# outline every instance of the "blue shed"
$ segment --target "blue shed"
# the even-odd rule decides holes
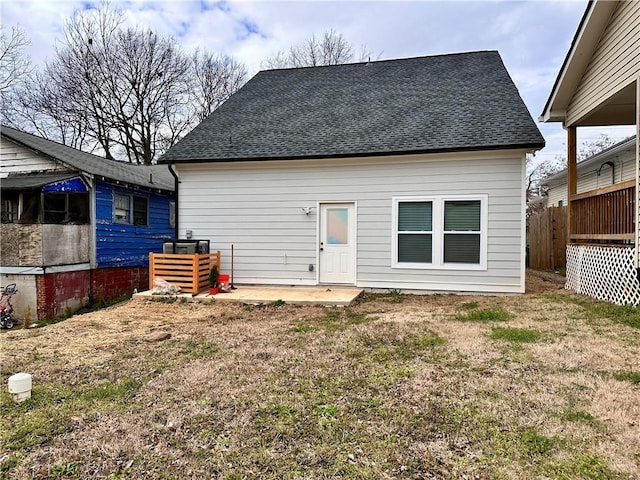
[[[39,318],[53,317],[93,302],[112,299],[148,287],[149,252],[162,252],[164,242],[174,237],[174,179],[166,166],[143,166],[105,159],[25,132],[2,126],[0,132],[2,137],[0,171],[2,195],[1,257],[0,268],[6,283],[18,283],[21,293],[17,313],[29,306],[33,316]]]

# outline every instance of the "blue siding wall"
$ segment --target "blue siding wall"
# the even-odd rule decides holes
[[[173,198],[168,195],[164,195],[126,188],[105,183],[97,182],[96,189],[96,257],[98,267],[148,266],[148,256],[150,252],[162,253],[163,242],[172,239],[174,231],[169,222],[169,203]],[[149,226],[139,226],[115,222],[114,217],[114,193],[129,195],[134,195],[147,198],[149,207]]]

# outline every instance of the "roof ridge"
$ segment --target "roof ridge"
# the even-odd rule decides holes
[[[484,53],[494,53],[499,54],[498,50],[494,49],[489,50],[478,50],[462,52],[455,52],[427,55],[419,55],[407,57],[393,58],[352,62],[328,65],[315,65],[295,67],[285,67],[261,70],[257,73],[269,72],[312,69],[327,68],[337,68],[351,66],[373,64],[391,63],[430,58],[447,57],[461,56]]]

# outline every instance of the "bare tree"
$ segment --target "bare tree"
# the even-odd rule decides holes
[[[538,196],[541,196],[545,194],[541,187],[542,182],[550,176],[559,172],[567,167],[567,161],[566,157],[558,155],[552,160],[544,160],[536,163],[534,155],[527,155],[526,164],[527,178],[526,176],[527,198],[527,202]],[[595,140],[583,142],[577,154],[577,161],[580,162],[597,154],[615,144],[615,141],[605,134],[602,134]]]
[[[66,23],[62,43],[56,50],[56,56],[34,80],[23,106],[24,116],[34,129],[67,144],[91,150],[97,148],[109,159],[121,158],[133,163],[150,164],[162,148],[170,147],[193,125],[193,108],[189,106],[190,81],[189,77],[190,61],[171,37],[162,37],[151,31],[138,28],[123,28],[121,14],[104,6],[97,10],[79,12]]]
[[[56,49],[56,56],[20,91],[20,123],[44,137],[87,151],[94,151],[112,159],[121,159],[134,163],[149,164],[162,152],[173,145],[194,126],[222,103],[246,81],[247,68],[230,57],[197,51],[191,57],[183,52],[173,38],[140,28],[123,28],[123,15],[104,4],[98,9],[80,11],[66,22],[62,39]]]
[[[583,142],[577,154],[577,161],[579,162],[597,154],[610,147],[616,143],[608,134],[601,133],[597,139],[591,141],[587,141]],[[566,165],[566,158],[564,162]]]
[[[30,130],[46,138],[88,151],[99,150],[108,158],[114,159],[112,133],[114,120],[107,108],[109,100],[104,81],[108,76],[113,63],[109,55],[122,21],[120,14],[103,6],[100,10],[82,11],[66,22],[64,30],[64,37],[56,48],[56,55],[29,83],[21,96],[21,112],[22,122]]]
[[[72,104],[72,100],[65,93],[60,91],[60,87],[56,82],[52,82],[41,72],[37,72],[33,78],[27,83],[27,87],[20,90],[18,96],[16,122],[23,128],[44,137],[84,151],[94,152],[97,145],[94,139],[88,135],[87,118],[83,118],[75,113]]]
[[[201,121],[216,109],[245,83],[247,76],[247,67],[228,56],[215,54],[197,49],[191,57],[192,79],[192,103],[195,109],[197,120]]]
[[[291,47],[287,50],[280,51],[268,58],[263,62],[262,66],[269,69],[282,68],[314,66],[335,65],[347,63],[354,61],[355,55],[353,45],[341,34],[332,29],[323,34],[322,38],[318,39],[315,35],[307,39],[300,44]],[[371,55],[363,45],[358,61],[364,61]]]
[[[116,47],[111,56],[114,68],[120,67],[120,75],[111,75],[106,78],[106,89],[112,101],[108,102],[108,110],[113,116],[112,128],[118,133],[114,138],[117,144],[124,148],[130,161],[138,163],[150,164],[155,157],[158,143],[171,146],[187,131],[191,124],[187,111],[189,99],[189,84],[188,79],[189,59],[175,44],[173,39],[166,37],[162,38],[153,32],[134,29],[128,29],[117,34]]]
[[[26,47],[30,45],[30,41],[22,29],[17,26],[12,26],[10,34],[4,26],[0,25],[0,113],[3,117],[3,121],[9,116],[12,105],[15,100],[15,93],[21,86],[33,70],[30,60],[25,52]]]

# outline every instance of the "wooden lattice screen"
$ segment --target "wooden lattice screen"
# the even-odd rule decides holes
[[[634,265],[634,246],[583,245],[571,244],[567,246],[567,266],[566,273],[567,277],[566,288],[591,297],[621,305],[631,304],[637,306],[640,302],[640,285]]]

